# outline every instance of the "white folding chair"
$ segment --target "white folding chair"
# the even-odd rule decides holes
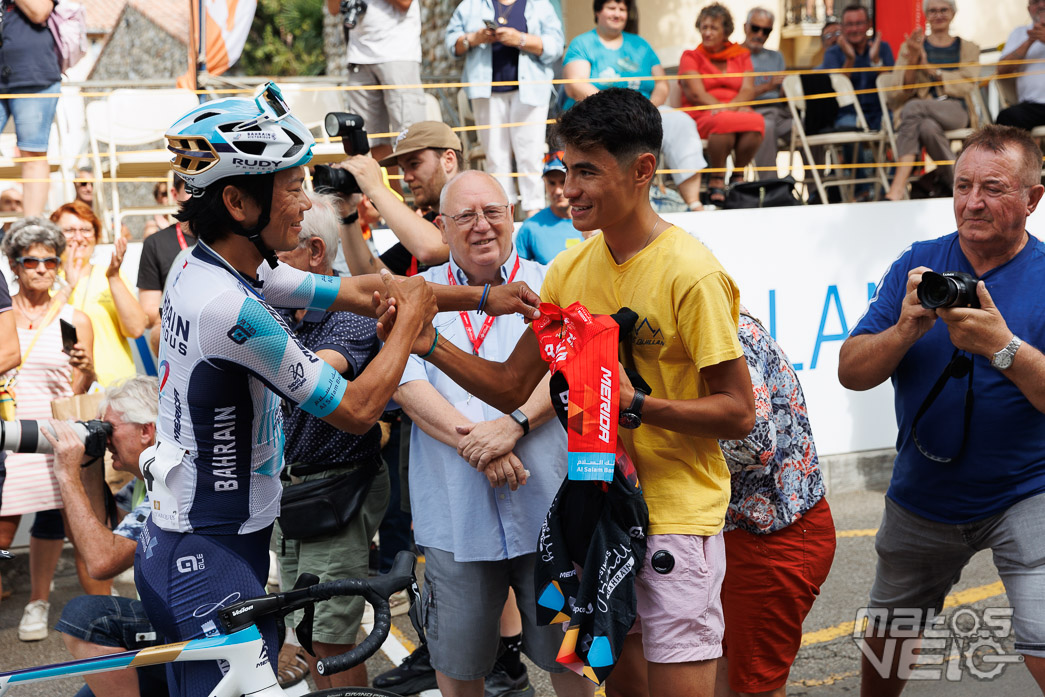
[[[857,116],[857,130],[853,131],[824,133],[809,135],[805,133],[803,120],[806,112],[806,101],[800,75],[786,75],[782,86],[793,119],[790,148],[794,152],[797,144],[801,146],[805,163],[811,166],[811,172],[821,200],[827,202],[826,186],[852,186],[859,183],[869,183],[880,184],[884,189],[888,189],[888,182],[883,167],[876,167],[876,175],[861,178],[858,174],[858,168],[834,168],[831,179],[825,179],[815,164],[811,150],[815,146],[824,146],[832,158],[839,159],[843,146],[871,146],[875,152],[876,163],[884,161],[886,136],[882,130],[872,131],[869,127],[850,80],[843,74],[830,74],[831,86],[839,107],[853,106]]]
[[[170,171],[170,154],[163,143],[164,134],[174,121],[187,111],[199,105],[199,100],[192,91],[180,89],[116,89],[105,98],[89,103],[85,109],[98,198],[106,225],[111,220],[112,231],[120,231],[123,217],[170,212],[171,207],[158,205],[121,208],[117,178],[166,177]],[[147,149],[129,150],[127,147],[156,146]],[[106,205],[106,191],[111,205]]]
[[[324,122],[326,115],[331,112],[344,112],[347,108],[347,99],[343,91],[331,88],[327,85],[300,83],[280,83],[280,89],[293,115],[299,119],[313,134],[317,141],[313,149],[313,158],[309,164],[328,164],[341,161],[346,157],[341,141],[332,141],[325,131]]]

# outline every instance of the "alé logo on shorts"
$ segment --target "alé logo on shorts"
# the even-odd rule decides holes
[[[635,327],[633,344],[637,346],[652,345],[662,346],[665,344],[662,332],[659,328],[655,328],[649,320],[648,317],[644,317]]]
[[[179,558],[175,562],[177,570],[181,573],[190,573],[206,569],[203,554],[198,554],[194,556],[187,556]]]
[[[990,680],[999,676],[1008,664],[1024,662],[1023,656],[1007,648],[1008,642],[1002,643],[1011,636],[1013,608],[1009,607],[990,607],[980,610],[965,607],[955,610],[950,616],[919,608],[897,608],[890,612],[880,608],[861,608],[857,611],[853,639],[874,670],[883,678],[889,678],[894,661],[896,665],[896,676],[904,680],[930,681],[934,680],[959,681],[967,674],[978,680]],[[882,655],[878,656],[863,642],[864,636],[884,639]]]

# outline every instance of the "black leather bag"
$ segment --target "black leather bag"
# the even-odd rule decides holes
[[[760,208],[801,205],[802,202],[795,191],[795,181],[791,176],[779,179],[770,179],[748,182],[742,182],[730,185],[727,191],[723,207],[725,209]]]
[[[288,539],[308,539],[332,535],[347,526],[360,511],[369,492],[372,482],[380,467],[380,460],[359,467],[349,472],[331,477],[291,485],[283,489],[279,521],[283,536]]]

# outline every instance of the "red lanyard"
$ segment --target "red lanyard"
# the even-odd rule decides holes
[[[185,250],[188,246],[185,238],[182,232],[181,226],[180,222],[175,225],[178,242],[181,249]]]
[[[477,337],[472,326],[471,320],[468,312],[460,311],[460,316],[468,337],[473,346],[473,354],[478,356],[480,348],[493,324],[495,317],[489,315],[484,322]],[[516,274],[520,267],[520,260],[517,254],[515,263],[507,282],[512,283]],[[451,268],[448,263],[448,284],[452,286],[458,285]]]

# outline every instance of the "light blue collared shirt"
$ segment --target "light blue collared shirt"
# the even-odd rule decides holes
[[[541,38],[544,50],[539,57],[525,51],[520,51],[518,72],[519,82],[519,98],[522,103],[532,106],[547,105],[551,95],[554,64],[563,54],[565,44],[562,24],[550,0],[527,0],[524,13],[527,25],[527,33]],[[455,10],[448,24],[445,37],[445,45],[450,55],[454,56],[454,46],[461,36],[484,28],[483,20],[495,20],[495,13],[492,0],[463,0]],[[474,46],[467,52],[462,76],[462,82],[475,83],[465,88],[469,99],[486,98],[491,97],[492,63],[492,52],[489,45]]]
[[[452,448],[424,433],[416,422],[411,430],[410,459],[410,495],[416,543],[453,553],[456,561],[489,561],[513,558],[536,551],[539,529],[567,472],[567,434],[555,418],[519,439],[514,451],[530,474],[527,484],[513,492],[506,486],[491,488],[485,475],[476,471]],[[497,317],[479,350],[479,356],[494,361],[506,361],[524,332],[531,331],[519,314]],[[411,356],[400,384],[425,379],[452,405],[468,402],[469,394],[442,372],[417,356]],[[438,313],[433,323],[444,337],[462,350],[473,351],[458,311]],[[540,288],[547,268],[535,262],[522,259],[514,280],[525,282],[536,291]],[[452,259],[447,263],[420,273],[428,281],[446,285],[448,267],[462,286],[468,279]],[[504,414],[473,396],[470,403],[479,403],[484,421],[499,418]],[[518,257],[514,249],[500,271],[506,282]],[[487,315],[467,313],[477,337]]]

